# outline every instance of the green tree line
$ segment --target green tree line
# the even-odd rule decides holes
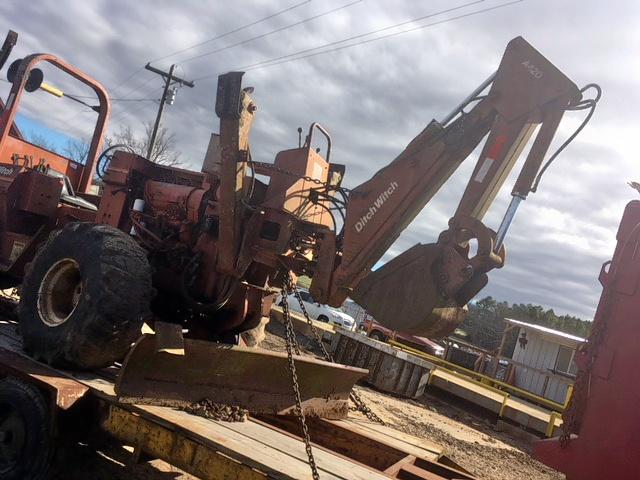
[[[462,326],[462,330],[467,334],[467,340],[476,345],[489,350],[498,348],[505,326],[504,318],[509,318],[547,327],[584,338],[588,337],[591,326],[591,322],[569,315],[558,315],[551,309],[546,309],[540,305],[526,304],[510,304],[505,301],[499,301],[489,296],[469,304],[469,313]]]

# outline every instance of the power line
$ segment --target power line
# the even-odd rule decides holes
[[[304,53],[322,49],[334,45],[345,42],[349,40],[378,33],[378,31],[374,31],[338,41],[329,43],[316,47],[269,59],[252,64],[236,68],[236,70],[245,70],[245,71],[268,67],[328,53],[345,49],[395,36],[414,31],[442,24],[494,10],[514,4],[523,2],[525,0],[514,0],[502,4],[471,12],[427,24],[377,37],[338,47],[298,56]],[[217,76],[217,74],[213,74],[194,79],[194,81],[200,81]],[[486,0],[478,0],[455,8],[460,8],[478,3]],[[451,10],[449,9],[429,15],[436,16]],[[401,23],[404,24],[416,21],[416,19]],[[381,31],[386,30],[393,27],[393,26],[378,30]]]
[[[137,105],[131,109],[124,108],[118,112],[111,116],[110,124],[114,124],[115,121],[123,116],[128,113],[132,115],[136,114],[141,111],[147,107],[151,106],[151,103],[142,102]]]
[[[110,101],[158,101],[158,99],[156,98],[109,98]],[[80,95],[70,94],[63,91],[63,97],[68,97],[72,99],[94,99],[97,97],[89,95]],[[7,80],[0,78],[0,81],[11,84],[12,83]],[[84,104],[87,106],[91,107],[90,105]]]
[[[295,23],[286,25],[277,29],[265,33],[221,48],[192,57],[186,59],[180,62],[182,63],[206,56],[244,44],[257,40],[293,27],[316,19],[346,8],[350,6],[363,1],[364,0],[356,0],[349,3],[322,13],[309,17]],[[128,91],[123,97],[127,97],[145,86],[153,80],[149,79],[136,87]],[[252,23],[253,25],[269,18],[273,18],[275,14]],[[234,30],[237,31],[252,24]],[[163,58],[168,58],[169,55]]]
[[[295,9],[303,5],[311,2],[313,0],[306,0],[301,2],[260,19],[236,28],[226,32],[190,46],[158,58],[153,59],[149,62],[157,62],[185,52],[192,49],[206,44],[225,37],[263,22]]]
[[[128,98],[110,98],[110,101],[133,101],[135,102],[150,101],[156,102],[160,100],[157,98],[132,98],[134,99]]]
[[[454,7],[442,10],[436,12],[388,26],[375,30],[356,35],[340,40],[328,43],[320,46],[298,51],[294,53],[278,57],[247,66],[246,68],[253,67],[265,63],[269,63],[273,61],[291,57],[339,44],[352,40],[358,39],[405,25],[423,20],[468,7],[474,5],[485,2],[487,0],[476,0]],[[353,46],[357,45],[357,43],[352,45]]]
[[[177,83],[182,86],[186,86],[190,88],[194,88],[194,83],[173,75],[176,65],[172,64],[168,72],[163,71],[151,66],[148,62],[144,68],[159,75],[165,79],[165,84],[163,90],[163,94],[159,106],[155,122],[152,131],[147,154],[147,158],[151,158],[157,134],[161,121],[165,104],[173,104],[175,97],[175,86],[171,94],[169,89],[171,85]]]
[[[124,102],[131,101],[137,102],[144,101],[158,101],[158,98],[109,98],[110,101],[126,101]],[[86,96],[76,95],[64,93],[64,97],[65,96],[71,97],[72,96],[79,99],[94,99],[97,97],[93,96]]]
[[[250,70],[267,67],[337,51],[380,40],[423,29],[491,11],[500,9],[514,4],[523,2],[525,0],[515,0],[456,16],[408,29],[353,43],[346,45],[342,45],[326,50],[322,49],[374,34],[424,19],[483,2],[484,0],[478,0],[456,7],[444,10],[376,30],[362,34],[357,35],[338,41],[332,42],[316,47],[269,59],[242,67],[236,68],[239,70]],[[199,81],[217,76],[217,73],[196,78],[192,81]],[[130,92],[136,91],[150,82],[149,80]],[[114,117],[124,114],[127,110],[124,110]],[[298,56],[305,53],[306,55]]]
[[[216,36],[194,45],[178,50],[159,58],[152,60],[154,62],[159,61],[208,43],[240,31],[275,17],[311,2],[313,0],[306,0],[292,6],[269,15]],[[115,92],[124,84],[133,78],[139,73],[144,70],[144,67],[140,67],[117,84],[112,91]]]
[[[207,52],[190,57],[180,61],[181,65],[191,61],[218,53],[256,40],[261,39],[274,34],[314,20],[325,16],[335,12],[349,7],[355,4],[362,2],[364,0],[356,0],[349,3],[312,16],[296,22],[247,39]]]
[[[133,93],[139,90],[150,83],[156,78],[154,77],[150,77],[150,78],[146,80],[138,86],[131,89],[120,98],[126,98],[130,96]],[[142,67],[141,70],[144,70],[144,67]]]

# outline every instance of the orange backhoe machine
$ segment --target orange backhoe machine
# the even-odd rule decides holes
[[[290,291],[296,274],[312,278],[310,292],[316,301],[339,307],[349,295],[390,328],[433,337],[448,335],[464,317],[466,303],[485,286],[489,270],[502,267],[505,260],[504,238],[519,202],[536,188],[541,174],[558,152],[542,164],[563,115],[568,110],[591,109],[587,121],[600,95],[598,86],[579,88],[519,36],[509,43],[497,71],[442,121],[433,120],[395,159],[366,182],[350,190],[341,186],[346,167],[332,162],[331,139],[326,130],[314,122],[299,147],[279,152],[272,164],[253,160],[248,137],[257,109],[249,88],[242,88],[242,72],[232,72],[219,76],[215,111],[220,120],[219,135],[213,135],[200,173],[161,165],[116,146],[102,151],[110,100],[102,85],[51,54],[30,55],[13,65],[12,87],[0,120],[0,265],[4,287],[20,285],[19,323],[26,351],[51,364],[77,368],[99,368],[127,356],[119,378],[118,392],[124,399],[187,403],[206,397],[259,410],[282,411],[292,400],[283,357],[236,345],[241,334],[261,329],[277,290]],[[96,91],[98,119],[86,163],[80,164],[31,144],[11,133],[21,95],[43,86],[36,64],[45,61],[63,70]],[[376,271],[370,271],[397,237],[486,136],[486,141],[456,212],[436,243],[414,246]],[[305,410],[324,415],[336,410],[329,400],[342,401],[363,371],[298,357],[296,361]],[[537,127],[538,131],[512,192],[513,200],[497,232],[482,224],[483,216]],[[101,197],[89,193],[97,173],[102,185]],[[156,332],[138,337],[145,320]],[[327,142],[323,152],[314,148],[318,134]],[[598,92],[594,99],[583,99],[583,92],[592,87]],[[470,253],[469,245],[475,238],[478,251]],[[7,59],[10,40],[3,49],[2,58]]]

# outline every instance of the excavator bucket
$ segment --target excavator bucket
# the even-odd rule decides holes
[[[439,290],[438,283],[433,278],[439,276],[438,267],[443,261],[456,262],[460,257],[443,245],[435,244],[417,244],[378,269],[368,274],[351,294],[351,298],[364,308],[379,322],[390,329],[433,338],[442,338],[452,333],[465,317],[467,312],[465,305],[468,297],[460,301],[455,298],[445,298]],[[482,275],[476,282],[471,282],[479,291],[486,282],[486,275]],[[398,293],[398,286],[401,286],[401,294]]]
[[[287,354],[259,349],[227,345],[199,340],[183,339],[181,348],[162,348],[157,335],[145,334],[137,342],[126,358],[116,384],[116,393],[122,402],[170,406],[187,406],[205,399],[224,404],[246,408],[251,413],[288,414],[293,413],[295,402]],[[349,395],[355,383],[367,374],[367,370],[336,364],[307,357],[294,356],[303,409],[306,415],[334,419],[346,418],[348,411]]]

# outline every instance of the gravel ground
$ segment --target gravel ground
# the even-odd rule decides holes
[[[566,476],[551,469],[532,458],[530,454],[530,444],[527,440],[496,430],[490,417],[454,398],[447,398],[437,393],[427,394],[417,401],[402,399],[364,387],[356,387],[367,404],[388,424],[398,430],[436,443],[446,448],[449,457],[482,480],[563,480]],[[271,321],[267,328],[267,336],[261,347],[284,352],[285,347],[283,326],[277,322]],[[309,339],[299,336],[299,342],[305,352],[318,355],[317,349]]]
[[[401,399],[362,387],[358,387],[361,395],[373,410],[391,426],[396,429],[431,441],[445,447],[449,457],[479,478],[485,480],[562,480],[566,477],[530,457],[530,445],[525,441],[502,432],[497,432],[489,420],[445,403],[437,396],[424,396],[418,401]]]

